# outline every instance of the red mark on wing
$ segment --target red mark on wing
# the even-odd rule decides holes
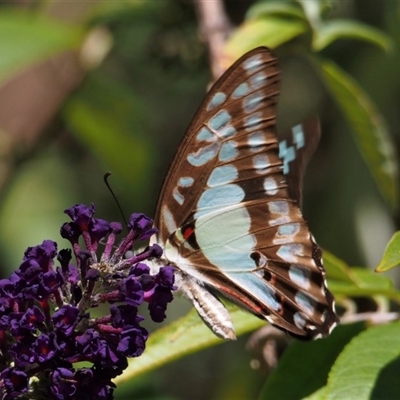
[[[190,226],[186,227],[185,227],[183,232],[182,233],[185,240],[187,240],[194,232],[194,228]]]

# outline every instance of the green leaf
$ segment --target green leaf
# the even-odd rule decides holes
[[[400,387],[398,383],[398,379],[400,348],[400,323],[396,322],[389,324],[371,328],[360,334],[348,344],[339,356],[331,371],[325,393],[325,399],[330,400],[355,399],[359,400],[382,399],[393,399],[400,398]]]
[[[378,275],[375,272],[365,268],[350,267],[325,249],[323,253],[324,259],[324,266],[327,272],[329,283],[329,289],[334,293],[336,297],[361,296],[370,296],[383,295],[396,301],[400,301],[400,293],[394,288],[392,278]]]
[[[369,289],[376,291],[381,291],[392,290],[394,286],[393,287],[393,282],[391,278],[383,275],[379,275],[375,272],[365,268],[360,268],[354,267],[350,269],[355,280],[360,288]]]
[[[333,332],[329,338],[306,342],[296,341],[290,345],[281,358],[277,367],[268,378],[265,385],[262,390],[259,400],[303,399],[326,385],[330,369],[343,348],[352,338],[360,333],[364,328],[364,324],[358,323],[356,324],[338,326]]]
[[[327,272],[328,279],[330,279],[347,282],[354,283],[354,280],[351,275],[351,270],[349,266],[343,261],[338,258],[328,251],[324,250],[323,255],[324,266]]]
[[[305,14],[312,25],[319,25],[322,17],[324,14],[328,14],[332,11],[332,7],[331,0],[295,0],[301,5],[303,9]]]
[[[326,60],[322,62],[322,68],[327,85],[334,99],[342,111],[354,135],[355,141],[375,180],[380,191],[393,208],[397,207],[398,197],[398,164],[394,149],[395,147],[388,132],[383,118],[362,88],[348,75],[335,64]]]
[[[327,387],[322,387],[309,396],[306,397],[302,399],[305,400],[325,400],[326,396],[325,394],[326,388]]]
[[[399,265],[400,265],[400,231],[397,231],[392,237],[386,247],[381,261],[376,269],[377,272],[383,272],[391,269]]]
[[[277,2],[271,2],[267,3],[257,3],[250,8],[246,15],[246,19],[257,19],[272,16],[284,18],[298,18],[304,20],[305,16],[303,11],[298,7],[294,5],[289,3]]]
[[[260,19],[250,20],[241,25],[232,35],[226,44],[224,50],[224,56],[228,65],[248,51],[259,46],[266,46],[270,48],[275,48],[308,31],[308,25],[304,20],[296,19],[286,19],[271,16]]]
[[[336,20],[325,22],[321,24],[319,29],[315,30],[314,34],[313,47],[316,51],[319,51],[326,47],[335,41],[341,39],[353,39],[362,40],[378,46],[385,51],[390,51],[393,47],[393,42],[390,37],[378,29],[356,21],[346,20],[340,20],[336,19]]]
[[[329,281],[329,288],[334,294],[337,299],[341,297],[354,297],[377,296],[382,295],[397,302],[400,302],[400,292],[394,288],[391,278],[383,276],[380,276],[373,272],[366,269],[353,267],[351,269],[353,278],[356,281],[352,283],[332,280]]]
[[[144,354],[138,358],[129,360],[129,366],[122,376],[118,377],[114,382],[119,382],[124,381],[182,357],[212,346],[226,342],[213,334],[200,318],[194,310],[193,310],[184,317],[162,328],[151,334],[147,342]],[[233,320],[237,336],[264,326],[266,322],[252,315],[241,310],[237,306],[229,305],[227,307]]]
[[[82,29],[49,18],[29,11],[12,11],[3,9],[0,13],[0,83],[7,79],[11,75],[17,73],[33,64],[47,59],[50,57],[68,50],[74,49],[78,49],[84,37],[84,33]]]

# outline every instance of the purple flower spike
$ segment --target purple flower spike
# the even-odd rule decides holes
[[[138,307],[147,301],[151,319],[159,322],[164,320],[167,305],[172,299],[172,293],[175,289],[173,267],[162,267],[155,274],[147,265],[154,258],[160,259],[163,250],[156,243],[134,254],[131,251],[135,241],[148,239],[157,230],[153,226],[153,221],[143,214],[132,214],[127,235],[116,244],[123,227],[117,222],[110,222],[94,217],[95,207],[78,204],[64,211],[72,220],[63,224],[60,233],[72,246],[72,251],[64,249],[57,253],[57,243],[46,239],[41,245],[28,248],[18,269],[7,279],[0,280],[0,339],[3,357],[0,367],[0,397],[6,399],[26,397],[29,390],[29,398],[44,398],[61,400],[73,398],[109,400],[113,398],[114,385],[111,380],[121,374],[128,364],[127,357],[138,357],[144,352],[149,333],[140,325],[145,318],[138,314]],[[105,245],[103,255],[96,254],[101,244]],[[82,362],[90,363],[89,367],[82,367]],[[53,265],[56,259],[60,266]],[[129,250],[131,255],[125,256]]]

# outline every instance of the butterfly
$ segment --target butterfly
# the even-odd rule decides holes
[[[218,297],[222,295],[246,310],[298,338],[310,339],[328,336],[338,321],[333,296],[327,287],[321,253],[300,210],[302,178],[305,166],[319,139],[319,126],[317,118],[292,127],[291,138],[279,142],[276,132],[276,113],[280,75],[276,58],[268,48],[260,47],[247,53],[232,65],[213,86],[206,96],[194,117],[182,141],[165,179],[156,208],[155,223],[159,230],[156,242],[164,248],[164,261],[176,268],[176,282],[181,292],[191,300],[199,315],[215,334],[226,339],[235,339],[235,333],[230,314]]]

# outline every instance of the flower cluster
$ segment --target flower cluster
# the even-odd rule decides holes
[[[140,324],[144,318],[138,314],[138,306],[147,301],[151,319],[160,323],[165,317],[165,311],[175,289],[173,267],[161,267],[154,276],[144,261],[161,256],[162,250],[156,243],[135,255],[130,251],[134,242],[147,239],[156,232],[151,220],[142,214],[132,214],[128,226],[129,231],[116,248],[116,237],[122,230],[121,224],[94,218],[94,206],[76,205],[64,211],[72,220],[61,227],[61,236],[70,241],[77,265],[71,264],[72,256],[71,250],[57,251],[57,243],[47,240],[37,246],[27,249],[20,267],[7,279],[0,280],[0,394],[2,399],[33,399],[37,398],[64,399],[77,398],[81,400],[92,399],[113,399],[114,384],[110,381],[127,367],[127,357],[141,356],[149,333]],[[96,258],[100,241],[105,244],[101,259]],[[86,366],[78,369],[77,362],[86,362]],[[55,259],[60,263],[55,267]],[[92,315],[96,307],[96,316]],[[79,241],[84,243],[83,249]]]

